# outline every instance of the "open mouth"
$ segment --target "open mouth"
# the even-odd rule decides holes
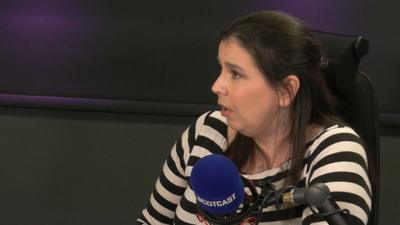
[[[230,115],[232,111],[228,108],[225,106],[221,104],[219,104],[221,108],[221,112],[222,116],[226,117]]]

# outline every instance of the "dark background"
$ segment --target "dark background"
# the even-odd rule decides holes
[[[382,114],[400,114],[400,102],[396,100],[398,77],[397,52],[400,48],[397,42],[400,34],[395,18],[397,8],[396,1],[350,1],[341,0],[325,2],[288,0],[284,1],[199,1],[139,2],[124,0],[116,1],[104,0],[93,2],[88,0],[78,1],[61,0],[57,1],[43,0],[34,1],[24,0],[0,2],[0,45],[2,53],[0,57],[0,91],[4,94],[19,94],[28,95],[140,100],[157,100],[162,96],[163,100],[176,99],[177,93],[182,100],[199,101],[193,91],[200,92],[199,96],[212,96],[207,88],[216,72],[215,57],[218,34],[232,19],[249,12],[267,9],[275,9],[287,12],[302,19],[313,29],[346,34],[361,35],[370,40],[371,46],[369,54],[363,59],[361,67],[372,79],[379,94],[379,109]],[[180,90],[186,97],[169,89],[168,83],[181,82]],[[189,75],[182,79],[182,73]],[[188,86],[191,82],[197,84]]]
[[[371,78],[377,91],[380,117],[381,163],[381,197],[380,218],[381,224],[396,224],[400,199],[396,194],[400,184],[399,165],[400,128],[399,71],[400,29],[396,20],[400,4],[396,1],[366,1],[360,0],[312,1],[280,0],[264,1],[158,1],[102,0],[98,1],[2,0],[0,4],[0,128],[2,144],[0,170],[0,192],[8,193],[6,200],[0,200],[0,223],[5,224],[22,224],[18,211],[32,221],[39,221],[47,214],[47,224],[87,224],[99,218],[97,224],[111,223],[116,215],[120,215],[120,222],[132,222],[147,199],[163,160],[175,138],[193,117],[136,115],[129,105],[135,103],[213,104],[216,100],[209,89],[217,74],[216,55],[218,33],[235,18],[246,13],[266,9],[278,9],[299,17],[316,30],[364,36],[370,41],[370,50],[359,67]],[[136,186],[138,195],[123,188]],[[108,184],[114,181],[119,184],[113,186]],[[122,204],[112,206],[115,201]],[[125,217],[131,211],[133,216]]]

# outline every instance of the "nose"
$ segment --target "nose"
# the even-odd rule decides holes
[[[226,95],[227,93],[226,87],[225,87],[223,79],[221,74],[220,74],[213,84],[211,88],[212,92],[216,94],[217,95]]]

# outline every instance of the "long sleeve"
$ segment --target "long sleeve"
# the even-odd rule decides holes
[[[349,225],[363,225],[367,224],[369,215],[371,208],[371,187],[368,175],[368,162],[365,150],[361,141],[357,134],[350,127],[339,127],[339,126],[327,131],[316,140],[308,158],[305,173],[306,182],[307,186],[316,183],[323,183],[327,185],[330,190],[332,195],[331,199],[337,203],[340,208],[348,209],[351,213],[344,216]],[[313,216],[309,206],[303,211],[303,225],[322,225],[329,224],[322,219]]]
[[[173,146],[169,155],[164,163],[162,170],[157,180],[149,201],[146,207],[137,221],[138,224],[172,224],[175,216],[176,208],[181,199],[184,192],[188,185],[188,179],[185,175],[185,170],[190,153],[200,129],[204,121],[206,114],[201,116],[187,128],[184,131]]]

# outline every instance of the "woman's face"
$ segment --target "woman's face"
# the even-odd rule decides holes
[[[254,138],[266,132],[271,132],[275,129],[279,106],[278,101],[278,97],[276,89],[269,83],[261,71],[257,67],[255,62],[249,53],[241,46],[237,40],[233,39],[222,40],[219,46],[218,53],[218,60],[222,69],[219,76],[213,85],[212,90],[218,97],[218,103],[221,107],[221,112],[223,116],[227,118],[227,123],[230,128],[250,137]]]

